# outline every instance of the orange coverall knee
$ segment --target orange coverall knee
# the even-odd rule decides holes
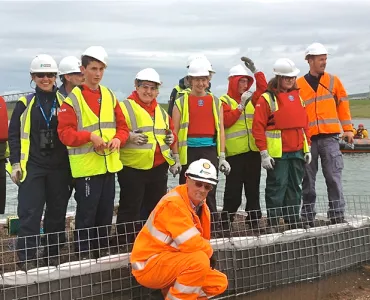
[[[143,270],[133,270],[133,274],[139,283],[144,286],[153,289],[161,289],[167,300],[174,299],[194,300],[199,299],[208,299],[207,297],[215,296],[221,294],[226,290],[228,283],[226,275],[216,270],[210,268],[209,259],[205,253],[201,251],[191,253],[175,252],[165,252],[150,260],[147,265]]]

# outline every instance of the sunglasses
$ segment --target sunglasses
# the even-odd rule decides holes
[[[199,181],[196,181],[194,180],[196,187],[200,188],[203,187],[208,191],[210,191],[214,188],[213,187],[211,184]]]
[[[56,77],[56,73],[35,73],[35,76],[38,78],[44,78],[46,76],[47,78],[51,78]]]

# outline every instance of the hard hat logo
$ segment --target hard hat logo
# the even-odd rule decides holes
[[[210,169],[210,165],[207,163],[203,163],[203,168],[208,169]]]
[[[211,175],[211,173],[203,169],[201,171],[200,169],[200,174],[203,174],[209,176]]]
[[[49,68],[51,67],[51,64],[41,64],[40,67]]]

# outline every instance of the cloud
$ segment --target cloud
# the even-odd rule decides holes
[[[29,65],[34,56],[40,53],[49,53],[59,62],[62,57],[69,55],[79,56],[90,45],[102,45],[109,53],[109,65],[102,83],[112,88],[121,98],[126,96],[132,91],[134,75],[142,68],[153,67],[158,71],[164,84],[161,90],[159,101],[166,102],[173,86],[185,75],[187,55],[198,52],[204,52],[217,72],[211,81],[218,96],[226,91],[228,69],[234,65],[240,63],[240,57],[246,55],[251,57],[269,79],[272,75],[272,65],[277,58],[288,57],[294,61],[303,74],[308,71],[307,64],[304,60],[304,49],[314,41],[325,43],[330,53],[327,71],[339,76],[349,93],[368,92],[370,73],[370,48],[368,18],[370,7],[370,1],[319,0],[231,0],[227,1],[201,0],[186,0],[180,1],[162,0],[152,1],[129,1],[25,1],[21,3],[17,1],[1,2],[0,18],[1,70],[0,93],[12,90],[29,90]]]

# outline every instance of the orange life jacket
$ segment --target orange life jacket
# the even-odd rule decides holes
[[[199,218],[191,205],[187,192],[187,185],[185,184],[175,188],[163,197],[152,212],[146,223],[135,240],[130,260],[132,265],[133,273],[143,271],[148,261],[164,251],[179,252],[177,251],[190,253],[197,251],[204,251],[210,258],[213,250],[210,244],[210,212],[208,207],[205,203],[201,206],[202,211]]]
[[[335,76],[325,72],[321,77],[316,93],[312,88],[305,78],[301,77],[297,79],[297,84],[300,89],[300,95],[303,100],[304,101],[309,120],[310,135],[341,133],[341,128],[345,131],[352,131],[352,125],[348,98],[345,90],[339,79]]]

